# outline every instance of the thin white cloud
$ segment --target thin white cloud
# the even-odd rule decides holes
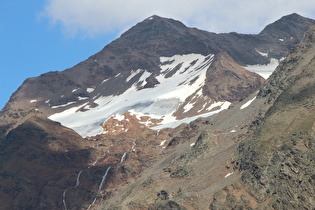
[[[49,0],[43,12],[54,24],[59,24],[68,35],[74,35],[78,34],[91,36],[97,34],[121,31],[154,14],[177,19],[183,22],[189,26],[196,27],[206,30],[216,32],[227,32],[234,31],[244,33],[258,33],[265,25],[278,19],[282,16],[295,12],[307,17],[315,18],[315,1],[305,0],[266,0],[262,1],[248,0],[196,0],[192,1],[174,0],[117,0],[113,1],[103,0]]]

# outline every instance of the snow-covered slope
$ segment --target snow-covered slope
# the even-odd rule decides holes
[[[178,107],[189,98],[205,98],[202,94],[202,88],[205,82],[206,76],[206,72],[212,62],[214,55],[189,54],[187,55],[175,55],[171,57],[160,57],[160,63],[161,74],[155,77],[159,83],[153,88],[142,88],[146,83],[146,79],[152,74],[145,70],[132,70],[127,82],[136,75],[141,74],[140,79],[136,82],[128,89],[123,93],[119,95],[102,96],[93,101],[98,105],[93,108],[86,103],[81,106],[70,108],[60,113],[52,114],[49,118],[59,122],[66,126],[71,128],[83,136],[92,136],[103,133],[102,124],[112,116],[116,114],[122,114],[128,111],[135,113],[140,116],[146,115],[152,118],[158,119],[162,119],[160,125],[171,126],[175,126],[179,123],[173,123],[178,120],[174,115]],[[207,112],[213,111],[212,108],[216,108],[216,111],[228,108],[230,102],[226,101],[220,102],[208,100],[204,107]],[[188,122],[197,118],[195,117],[183,119],[183,122]],[[187,111],[193,107],[193,103],[189,106],[184,106]]]
[[[248,70],[256,73],[263,77],[265,79],[269,78],[269,77],[272,73],[277,67],[279,64],[284,58],[280,59],[271,58],[269,63],[265,65],[258,64],[256,65],[248,65],[243,67]]]

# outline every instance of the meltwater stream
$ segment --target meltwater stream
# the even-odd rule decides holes
[[[106,171],[102,178],[101,182],[99,186],[98,190],[101,190],[104,184],[109,171],[111,167],[112,166],[109,166]]]
[[[83,170],[81,170],[78,174],[77,176],[75,188],[80,184],[80,176]]]
[[[64,209],[67,210],[66,199],[66,194],[67,188],[65,191],[64,189],[63,195],[63,199]]]

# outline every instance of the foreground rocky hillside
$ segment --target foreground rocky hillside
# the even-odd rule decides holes
[[[313,27],[305,34],[301,43],[294,48],[286,60],[281,64],[270,78],[260,90],[258,97],[266,101],[267,109],[261,111],[255,125],[254,133],[248,137],[239,145],[237,154],[235,158],[241,172],[240,178],[232,185],[228,186],[223,190],[217,193],[211,206],[212,209],[233,208],[242,208],[293,209],[313,209],[315,197],[314,178],[314,161],[315,149],[314,145],[315,119],[315,106],[314,102],[315,92],[315,83],[314,78],[315,68],[315,27]]]

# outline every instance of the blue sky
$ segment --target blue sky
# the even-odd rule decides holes
[[[162,0],[158,1],[148,0],[118,0],[112,1],[102,0],[3,0],[0,3],[0,93],[0,109],[5,105],[10,96],[22,83],[26,78],[38,76],[49,71],[61,71],[77,64],[100,50],[111,41],[115,39],[124,31],[138,22],[154,14],[177,19],[183,22],[187,25],[215,32],[227,32],[234,31],[242,33],[258,33],[265,25],[278,19],[282,16],[295,12],[307,17],[315,19],[315,1],[303,0],[268,0],[264,1],[242,0],[237,1],[233,0],[197,0],[193,1],[171,0]]]
[[[44,1],[5,0],[0,3],[0,69],[1,73],[0,80],[0,110],[8,100],[10,96],[22,83],[26,78],[33,77],[49,71],[59,71],[71,67],[81,61],[100,50],[110,41],[115,37],[111,34],[105,34],[89,38],[84,38],[79,36],[69,37],[64,34],[58,26],[50,24],[48,19],[43,18],[40,14],[44,7]]]

